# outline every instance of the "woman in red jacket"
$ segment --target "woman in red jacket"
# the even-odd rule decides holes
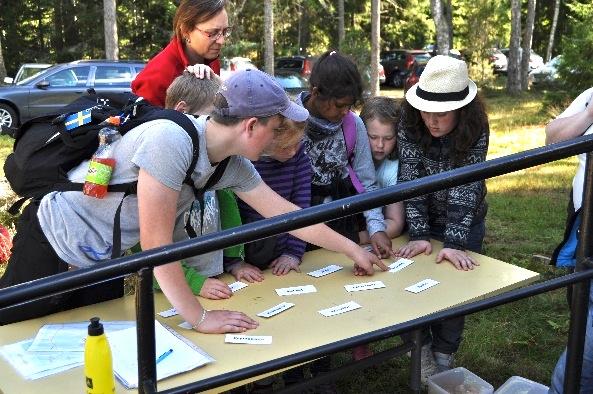
[[[166,90],[175,78],[181,74],[185,68],[191,65],[204,65],[199,67],[194,67],[193,72],[200,77],[208,77],[211,70],[218,74],[220,73],[220,64],[218,59],[221,49],[231,32],[228,22],[228,16],[225,8],[226,0],[183,0],[177,10],[173,20],[174,37],[166,47],[147,63],[146,67],[141,71],[132,83],[132,90],[135,94],[143,97],[153,104],[164,107],[165,103]]]

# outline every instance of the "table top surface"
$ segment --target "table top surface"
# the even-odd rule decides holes
[[[244,334],[273,336],[272,345],[225,344],[223,334],[203,334],[177,327],[184,320],[179,316],[157,319],[173,328],[211,355],[216,361],[200,368],[158,382],[159,390],[166,389],[219,375],[394,325],[461,304],[482,299],[532,283],[539,278],[539,274],[486,256],[474,254],[481,265],[472,271],[458,271],[449,263],[435,264],[435,255],[442,245],[433,241],[433,252],[430,256],[420,255],[413,258],[414,263],[396,273],[376,271],[374,276],[356,277],[351,273],[352,262],[342,255],[324,250],[307,252],[301,265],[301,273],[292,272],[285,276],[276,277],[267,269],[264,282],[252,284],[238,291],[228,300],[200,300],[207,309],[240,310],[260,322],[259,327]],[[120,299],[0,327],[0,346],[34,337],[43,324],[86,321],[93,316],[98,316],[103,320],[135,320],[135,304],[134,295]],[[83,367],[79,367],[48,377],[32,381],[25,380],[0,356],[0,391],[7,394],[38,391],[59,393],[82,392],[84,385]],[[317,311],[345,303],[354,300],[362,308],[328,318]],[[318,292],[291,296],[279,296],[274,289],[313,284]],[[363,283],[382,280],[386,288],[347,293],[343,285]],[[282,302],[292,302],[295,306],[271,318],[260,318],[257,314]],[[438,281],[438,285],[416,294],[403,290],[407,287],[428,278]],[[343,270],[315,279],[306,273],[331,264],[343,266]],[[161,292],[155,295],[155,311],[159,312],[172,307]],[[394,246],[402,245],[407,238],[401,237],[393,240]],[[116,392],[136,392],[126,389],[117,382]],[[225,274],[221,279],[230,284],[236,280]],[[390,264],[394,259],[386,259],[385,263]]]

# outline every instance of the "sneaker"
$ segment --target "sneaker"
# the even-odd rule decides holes
[[[428,378],[438,372],[436,363],[431,348],[431,344],[428,344],[421,347],[421,367],[420,376],[421,384],[425,389],[428,384]]]
[[[437,352],[433,352],[434,358],[438,372],[438,373],[446,371],[452,369],[454,364],[454,356],[453,354],[449,354]]]

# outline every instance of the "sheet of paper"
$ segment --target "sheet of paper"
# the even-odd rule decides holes
[[[229,285],[229,287],[233,293],[246,287],[248,287],[249,286],[245,283],[240,281],[238,281]]]
[[[326,267],[313,271],[309,272],[308,275],[318,278],[338,271],[342,269],[343,269],[343,267],[338,265],[333,264]]]
[[[33,338],[0,347],[0,353],[14,368],[24,378],[28,380],[33,380],[67,370],[82,365],[84,361],[84,352],[77,351],[73,352],[37,351],[33,352],[28,350],[33,341]]]
[[[170,309],[163,311],[162,311],[157,314],[164,318],[167,318],[178,315],[178,313],[175,308],[170,308]]]
[[[397,272],[405,268],[415,262],[413,260],[402,258],[400,258],[388,266],[389,268],[389,272],[393,272],[391,273]]]
[[[370,282],[356,284],[352,284],[346,285],[344,286],[347,292],[354,292],[366,290],[370,290],[384,288],[386,287],[384,283],[381,281],[374,281]]]
[[[279,296],[296,295],[301,294],[312,293],[317,292],[316,288],[312,285],[306,285],[302,286],[298,286],[285,288],[275,289],[275,290]]]
[[[267,345],[272,344],[272,336],[255,336],[232,334],[225,334],[225,343],[245,344],[258,345]]]
[[[361,306],[355,302],[354,301],[350,301],[350,302],[325,309],[318,311],[318,312],[324,316],[328,317],[348,312],[357,309],[361,308]]]
[[[40,329],[35,337],[33,342],[28,350],[31,351],[54,351],[58,352],[67,351],[76,351],[83,352],[85,340],[88,334],[88,329],[89,321],[85,322],[80,322],[56,324],[46,324]],[[120,330],[135,327],[135,321],[102,321],[106,335],[109,338],[112,332],[116,332]]]
[[[296,304],[285,302],[283,302],[279,304],[264,311],[257,314],[257,316],[268,318],[278,314],[285,311],[290,308],[294,306]]]
[[[156,355],[161,355],[171,348],[173,352],[157,365],[157,380],[161,380],[167,377],[194,369],[215,360],[209,355],[176,332],[165,327],[159,322],[155,320]],[[115,376],[128,388],[138,388],[138,372],[136,327],[126,329],[115,332],[109,337],[113,358],[113,365]]]
[[[418,293],[434,286],[438,284],[439,284],[439,282],[435,280],[431,279],[426,279],[417,283],[406,288],[404,289],[407,291],[414,293]]]

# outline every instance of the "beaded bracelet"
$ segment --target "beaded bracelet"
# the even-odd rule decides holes
[[[203,309],[202,314],[200,319],[196,324],[192,326],[192,330],[193,329],[197,331],[201,323],[202,324],[206,318],[208,310],[204,308]]]

